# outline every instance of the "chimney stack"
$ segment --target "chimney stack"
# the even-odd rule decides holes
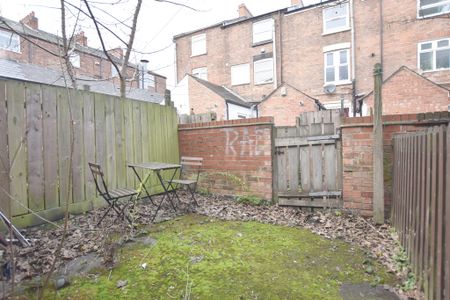
[[[239,5],[238,13],[239,11],[239,17],[253,17],[253,16],[244,3],[243,3]]]
[[[28,26],[33,29],[37,30],[38,28],[38,19],[35,15],[34,11],[33,11],[30,13],[21,20],[20,19],[20,23],[21,23]]]
[[[123,59],[123,52],[122,48],[118,47],[118,48],[111,49],[107,51],[108,53],[109,54],[120,60]]]
[[[81,45],[86,46],[87,46],[87,38],[84,33],[84,31],[82,31],[80,32],[75,34],[75,42]]]
[[[303,1],[301,0],[291,0],[291,6],[296,6],[303,7]]]

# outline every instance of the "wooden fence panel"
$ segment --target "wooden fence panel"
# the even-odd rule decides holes
[[[58,155],[57,122],[57,96],[56,89],[46,86],[42,86],[43,124],[43,143],[44,151],[43,149],[44,177],[45,210],[59,207],[59,189],[58,184],[59,180],[58,175],[58,161],[57,159]]]
[[[427,299],[431,300],[438,299],[448,299],[450,292],[450,252],[448,248],[450,244],[450,236],[448,228],[450,228],[449,181],[449,126],[440,126],[421,132],[398,135],[394,137],[394,192],[392,218],[392,223],[398,231],[400,240],[408,255],[419,284],[424,290]]]
[[[52,86],[8,80],[0,81],[0,207],[3,212],[8,214],[10,205],[14,223],[19,221],[19,226],[34,225],[38,219],[31,217],[30,212],[42,214],[54,220],[62,216],[67,202],[72,213],[85,211],[98,204],[105,205],[104,200],[99,201],[87,162],[97,162],[103,167],[109,187],[126,186],[135,189],[135,175],[129,171],[126,164],[146,161],[179,162],[177,127],[177,116],[174,108],[161,106],[156,104]],[[157,180],[152,179],[155,186]]]
[[[11,208],[13,216],[21,215],[27,213],[28,202],[27,183],[27,167],[26,142],[26,124],[24,107],[25,99],[25,87],[23,83],[15,82],[8,84],[6,93],[8,113],[8,141],[10,173],[10,192],[12,199]]]
[[[8,145],[8,121],[7,117],[6,96],[6,82],[0,79],[0,188],[0,208],[8,217],[10,214],[10,206],[11,200],[9,196],[10,194],[9,160]]]

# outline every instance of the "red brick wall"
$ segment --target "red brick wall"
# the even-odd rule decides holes
[[[442,111],[447,111],[450,103],[449,91],[435,84],[413,72],[405,68],[403,68],[384,83],[382,88],[383,110],[383,114],[420,113]],[[369,107],[373,109],[373,93],[365,100]]]
[[[343,191],[344,207],[357,210],[363,215],[368,216],[372,216],[373,183],[372,185],[373,175],[372,169],[373,159],[373,136],[372,117],[362,117],[358,118],[345,118],[342,126],[343,164]],[[444,112],[443,113],[427,114],[411,114],[383,116],[384,156],[385,203],[387,212],[389,211],[392,197],[392,166],[393,158],[392,139],[394,134],[399,133],[423,130],[433,125],[433,120],[442,120],[442,116],[448,120],[449,114]]]
[[[276,126],[296,126],[296,119],[302,112],[317,111],[318,109],[314,101],[290,86],[285,86],[287,94],[284,97],[281,93],[281,89],[279,89],[273,93],[270,97],[258,105],[258,115],[262,117],[265,116],[273,116],[274,120]]]
[[[179,134],[180,156],[187,156],[204,157],[204,169],[202,173],[200,185],[202,189],[215,193],[227,195],[254,195],[268,200],[272,200],[272,137],[273,119],[269,117],[262,118],[187,124],[179,124]]]

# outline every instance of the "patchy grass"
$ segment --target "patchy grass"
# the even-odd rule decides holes
[[[73,279],[70,286],[59,291],[48,291],[48,296],[65,299],[340,299],[339,290],[342,283],[384,283],[393,284],[394,279],[385,270],[382,266],[365,256],[362,251],[340,241],[327,240],[302,229],[263,224],[256,222],[231,222],[218,220],[196,215],[191,215],[156,225],[150,228],[149,235],[156,239],[156,245],[150,246],[135,244],[121,249],[119,254],[120,264],[110,272],[106,269],[95,276],[78,277]],[[115,287],[119,280],[127,280],[128,284],[122,288]],[[145,269],[140,266],[145,263],[148,265]],[[370,265],[370,272],[366,271]]]

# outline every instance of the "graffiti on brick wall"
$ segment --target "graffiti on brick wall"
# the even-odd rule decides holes
[[[242,130],[238,130],[233,128],[225,128],[221,130],[224,131],[226,136],[225,146],[226,146],[225,154],[235,156],[254,156],[263,155],[264,151],[264,143],[262,143],[265,136],[264,133],[264,129],[255,129],[255,136],[250,136],[248,128],[243,128]]]

